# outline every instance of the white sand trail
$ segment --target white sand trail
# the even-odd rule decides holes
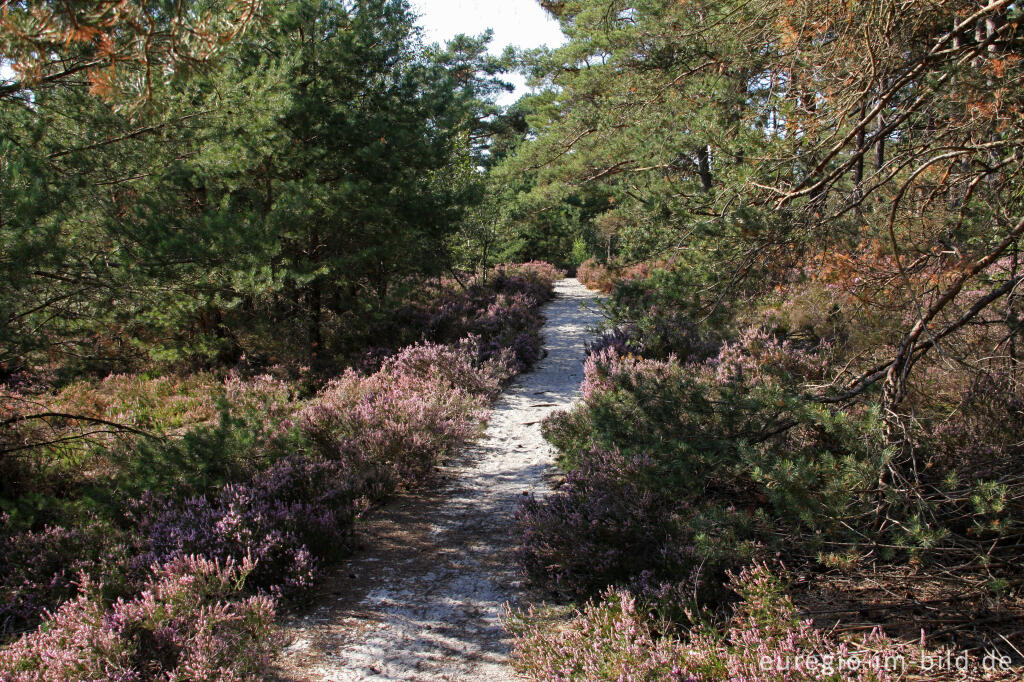
[[[502,605],[522,596],[512,554],[516,540],[510,535],[510,519],[523,493],[545,494],[555,452],[542,438],[539,424],[550,412],[569,406],[577,396],[582,377],[584,346],[599,319],[595,295],[571,278],[556,283],[556,299],[545,306],[544,338],[547,355],[532,372],[517,377],[496,403],[483,440],[442,468],[439,485],[406,494],[372,515],[359,534],[366,546],[327,580],[317,594],[317,606],[285,627],[290,642],[274,674],[278,679],[296,681],[402,680],[514,680],[507,662],[509,640],[499,621]]]

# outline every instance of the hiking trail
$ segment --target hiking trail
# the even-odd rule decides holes
[[[540,423],[551,412],[568,407],[577,396],[583,376],[584,346],[600,317],[596,304],[597,295],[570,278],[555,283],[556,298],[542,309],[547,319],[543,331],[547,354],[532,371],[515,378],[494,405],[484,437],[455,459],[442,465],[437,484],[402,494],[372,514],[359,528],[360,550],[324,580],[314,596],[315,607],[284,624],[288,643],[274,670],[275,679],[296,682],[345,682],[357,680],[515,680],[507,661],[510,639],[499,621],[504,602],[515,602],[523,594],[513,555],[515,543],[509,521],[523,493],[547,494],[555,451],[541,436]]]

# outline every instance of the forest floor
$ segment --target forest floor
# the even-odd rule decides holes
[[[576,397],[583,377],[584,345],[600,318],[595,295],[573,278],[556,282],[556,298],[544,308],[546,356],[533,371],[517,378],[496,402],[483,439],[440,469],[437,482],[400,496],[361,525],[359,541],[365,547],[321,583],[311,607],[284,624],[288,643],[274,673],[277,679],[297,682],[367,680],[514,680],[507,658],[510,641],[499,620],[505,603],[519,604],[526,597],[515,569],[510,521],[519,497],[527,493],[545,494],[554,473],[554,450],[541,438],[540,423],[550,412],[568,407]]]

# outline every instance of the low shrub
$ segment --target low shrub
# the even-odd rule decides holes
[[[495,270],[509,277],[522,277],[546,288],[550,288],[554,282],[563,279],[567,273],[548,262],[535,260],[530,262],[498,265]]]
[[[505,622],[516,637],[512,660],[517,671],[530,679],[550,681],[629,680],[673,680],[688,681],[743,680],[753,682],[848,680],[875,682],[903,679],[921,657],[914,647],[896,644],[876,630],[853,646],[816,630],[810,621],[800,620],[781,580],[761,565],[734,575],[729,586],[739,599],[730,621],[721,629],[705,626],[675,634],[656,631],[649,615],[651,606],[624,589],[614,588],[605,591],[600,600],[588,604],[566,625],[553,630],[535,610],[508,614]]]
[[[373,467],[386,492],[395,486],[416,481],[441,458],[453,454],[457,448],[478,434],[484,414],[486,398],[454,384],[443,372],[432,372],[420,364],[425,355],[443,356],[449,367],[475,367],[466,355],[460,361],[448,352],[431,346],[409,349],[385,363],[381,370],[368,377],[349,371],[331,382],[296,416],[296,424],[323,457],[349,459],[358,455]],[[490,390],[505,372],[498,361],[476,369],[462,381],[477,390]]]
[[[614,280],[609,269],[594,258],[590,258],[582,262],[577,269],[577,279],[585,286],[590,289],[608,293],[612,291],[614,287]]]
[[[518,373],[526,370],[531,367],[541,358],[543,342],[540,333],[543,322],[543,318],[539,311],[537,299],[532,295],[524,293],[506,294],[502,293],[484,310],[479,314],[467,330],[467,335],[475,335],[487,341],[480,344],[479,361],[486,362],[500,356],[510,348],[514,359],[514,371]]]
[[[494,399],[500,392],[503,384],[514,376],[515,359],[511,349],[505,348],[482,363],[476,361],[480,354],[480,337],[471,335],[459,340],[455,345],[443,345],[431,343],[424,343],[408,346],[382,362],[381,371],[390,376],[410,375],[424,381],[439,376],[452,387],[473,395]]]
[[[610,350],[614,351],[616,355],[623,356],[634,355],[642,355],[644,350],[643,342],[635,325],[619,325],[599,335],[594,341],[586,343],[586,352],[588,356],[598,354],[603,351]]]
[[[602,680],[617,680],[697,682],[702,679],[687,671],[685,651],[677,640],[657,636],[650,628],[647,615],[627,590],[608,590],[601,601],[587,604],[580,613],[567,624],[556,628],[550,628],[536,610],[519,613],[509,613],[505,619],[505,626],[515,637],[512,659],[513,668],[526,679],[560,682]]]
[[[82,574],[101,578],[109,587],[123,579],[119,562],[125,548],[119,545],[119,534],[108,525],[94,522],[74,528],[47,526],[38,531],[20,531],[14,528],[6,514],[0,514],[0,637],[6,637],[37,625],[44,612],[54,610],[63,602],[77,595]]]
[[[820,372],[819,356],[753,330],[705,362],[693,363],[618,355],[611,347],[588,356],[580,403],[569,411],[552,414],[543,425],[544,435],[560,449],[559,463],[570,472],[563,489],[543,500],[527,500],[519,514],[520,562],[533,581],[548,590],[578,599],[595,595],[607,585],[635,584],[649,579],[693,582],[693,593],[704,603],[716,603],[727,595],[719,588],[726,573],[769,551],[816,553],[824,540],[852,540],[840,521],[850,513],[868,513],[873,500],[862,491],[871,489],[886,458],[877,414],[839,414],[784,390],[783,383]],[[778,539],[795,534],[805,539],[797,546],[787,546]]]
[[[266,596],[241,597],[241,589],[254,564],[229,560],[222,563],[194,557],[183,557],[155,569],[136,598],[117,601],[107,609],[88,584],[83,585],[83,593],[54,612],[39,629],[0,651],[0,679],[4,682],[64,682],[68,680],[138,682],[149,680],[177,680],[235,682],[261,679],[277,642],[273,629],[275,602]]]
[[[310,587],[324,561],[337,558],[346,550],[354,519],[367,505],[366,495],[368,467],[361,462],[327,461],[296,455],[280,461],[245,484],[230,484],[212,494],[193,497],[180,502],[149,494],[132,504],[130,520],[142,543],[131,562],[136,574],[151,564],[160,564],[195,555],[218,561],[241,561],[249,557],[257,562],[249,572],[247,583],[250,588],[270,590],[276,594],[296,595],[300,590]]]
[[[648,474],[650,462],[613,453],[590,453],[583,468],[569,472],[559,490],[542,500],[530,497],[519,506],[514,521],[514,534],[519,540],[518,561],[532,582],[552,594],[584,599],[600,592],[609,585],[624,585],[639,578],[671,580],[694,565],[695,553],[678,522],[673,501],[634,481]]]
[[[593,258],[589,258],[581,263],[577,269],[577,279],[590,289],[606,293],[614,292],[621,284],[634,281],[647,279],[656,270],[672,269],[674,265],[671,261],[663,260],[642,261],[623,265],[606,265]]]
[[[736,445],[729,437],[735,427],[730,418],[738,415],[719,413],[714,403],[714,388],[697,380],[686,367],[674,360],[662,361],[618,355],[611,349],[589,357],[584,366],[583,402],[569,412],[555,413],[543,424],[544,435],[559,448],[561,465],[569,469],[578,468],[590,452],[620,449],[624,454],[648,456],[665,477],[664,486],[677,494],[699,488],[725,466],[736,459]]]
[[[439,300],[433,303],[422,324],[424,338],[436,343],[453,344],[464,338],[473,337],[477,338],[477,362],[484,362],[496,358],[510,349],[515,357],[515,371],[523,371],[539,359],[542,342],[539,334],[544,321],[538,307],[553,296],[552,286],[547,279],[509,276],[500,272],[491,274],[490,280],[473,282],[466,290],[451,290]]]
[[[540,358],[540,329],[544,321],[538,307],[553,297],[555,281],[565,276],[564,272],[547,263],[535,261],[530,263],[501,265],[471,279],[468,283],[455,279],[442,281],[439,289],[400,309],[393,315],[395,323],[388,331],[377,334],[378,338],[393,338],[401,340],[392,346],[384,345],[367,350],[359,364],[365,370],[376,370],[385,358],[395,353],[401,345],[421,340],[439,344],[454,345],[469,337],[476,338],[477,362],[485,362],[511,351],[515,357],[514,371],[523,371]]]

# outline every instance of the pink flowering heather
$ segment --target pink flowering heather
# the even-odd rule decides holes
[[[224,381],[224,395],[228,403],[238,410],[246,412],[257,412],[273,417],[278,417],[289,412],[292,407],[292,390],[284,381],[266,374],[257,376],[251,379],[245,379],[233,371]]]
[[[675,640],[656,636],[652,631],[643,611],[629,593],[623,590],[608,590],[601,602],[587,604],[580,613],[564,627],[550,629],[532,608],[524,613],[510,612],[505,619],[506,627],[516,636],[512,660],[515,670],[529,679],[551,682],[589,681],[596,680],[697,682],[700,678],[692,674],[687,667],[686,652]]]
[[[725,631],[703,628],[682,633],[681,637],[658,633],[647,609],[625,589],[608,589],[598,602],[590,602],[564,626],[552,628],[532,610],[525,613],[509,613],[505,621],[516,638],[512,660],[517,670],[531,679],[550,681],[629,680],[634,681],[677,680],[747,682],[803,682],[832,681],[887,682],[902,679],[920,657],[916,648],[895,643],[876,631],[854,645],[829,637],[798,616],[779,579],[763,566],[754,566],[733,577],[731,587],[741,598]]]
[[[362,376],[351,370],[334,380],[297,415],[297,426],[330,458],[358,452],[397,483],[414,481],[438,459],[452,454],[460,446],[478,434],[485,412],[485,398],[453,383],[444,372],[427,372],[421,360],[428,355],[443,358],[448,372],[471,368],[472,363],[465,359],[459,361],[449,352],[430,346],[412,349],[385,363],[381,370],[369,377]],[[479,369],[466,377],[467,383],[477,389],[490,389],[495,379],[488,379],[487,369]]]
[[[239,599],[239,591],[253,565],[249,560],[240,564],[230,560],[222,563],[194,557],[183,557],[155,570],[154,576],[135,599],[118,601],[108,609],[83,586],[83,594],[56,610],[36,632],[26,635],[0,653],[0,679],[4,682],[64,682],[68,680],[111,680],[121,682],[141,682],[145,680],[239,682],[258,679],[270,660],[276,639],[273,632],[274,602],[266,596]]]
[[[244,419],[256,443],[268,443],[283,438],[293,425],[292,417],[299,405],[293,400],[293,389],[280,379],[267,375],[260,375],[250,379],[244,379],[233,371],[223,382],[224,396],[232,415]]]
[[[590,289],[605,292],[610,292],[614,287],[614,281],[611,272],[608,268],[592,258],[583,262],[577,269],[577,277],[581,283]]]
[[[523,371],[539,359],[542,345],[540,335],[543,319],[538,307],[553,296],[551,281],[543,277],[509,276],[499,271],[489,274],[486,282],[476,281],[465,289],[449,290],[421,313],[422,320],[418,323],[422,328],[423,337],[433,342],[455,343],[464,338],[477,337],[477,361],[486,361],[510,351],[515,355],[514,371]]]
[[[354,518],[367,506],[365,472],[353,461],[327,461],[296,455],[280,461],[243,484],[231,484],[215,492],[178,502],[147,494],[133,504],[131,515],[134,531],[142,537],[140,552],[131,562],[136,569],[155,563],[180,560],[183,556],[198,555],[209,559],[239,562],[251,557],[257,562],[248,572],[248,586],[291,596],[311,586],[323,561],[339,557],[347,548]]]
[[[602,351],[611,349],[621,356],[632,354],[643,355],[644,345],[638,328],[632,324],[623,324],[615,327],[605,332],[592,342],[588,343],[586,347],[588,357]]]
[[[479,351],[480,337],[474,335],[462,339],[454,346],[426,343],[409,346],[386,359],[382,364],[381,370],[391,375],[409,374],[425,380],[436,375],[447,381],[451,386],[473,394],[493,399],[500,393],[501,385],[513,376],[515,359],[510,348],[481,364],[476,361]]]
[[[723,345],[718,354],[706,362],[707,370],[713,370],[713,380],[720,382],[732,381],[753,384],[774,381],[798,382],[823,378],[829,366],[831,346],[823,344],[811,351],[801,347],[788,340],[780,341],[761,327],[750,327],[745,329],[735,341]]]
[[[556,281],[565,278],[566,272],[547,262],[534,260],[529,262],[512,264],[503,264],[495,267],[495,271],[509,277],[522,277],[536,283],[549,287]]]
[[[641,381],[663,381],[676,371],[679,365],[674,358],[664,361],[646,359],[629,353],[622,355],[616,348],[605,348],[589,355],[584,366],[584,380],[580,390],[585,401],[594,397],[599,393],[611,390],[615,385],[635,386]]]
[[[112,577],[118,572],[117,560],[124,548],[115,548],[117,537],[110,528],[97,523],[84,524],[79,527],[46,526],[37,531],[18,531],[14,529],[7,514],[0,513],[0,637],[37,625],[45,610],[52,609],[78,593],[78,583],[81,574]]]

